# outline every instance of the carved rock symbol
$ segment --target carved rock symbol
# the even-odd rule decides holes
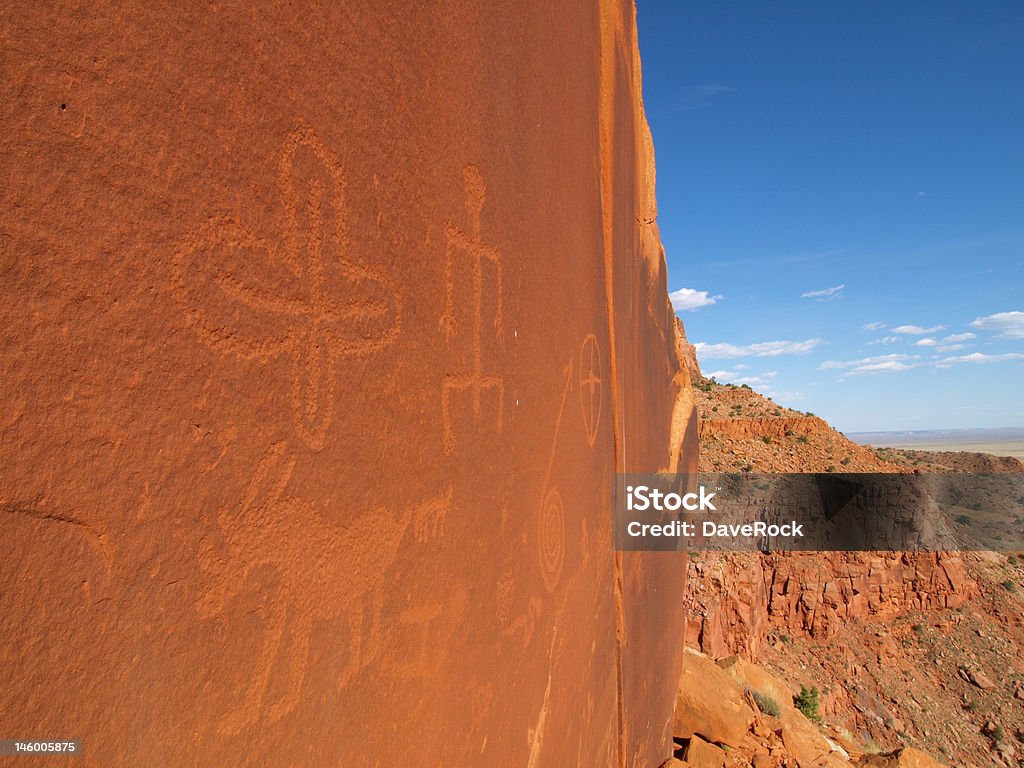
[[[562,499],[557,489],[552,487],[547,494],[539,517],[538,548],[544,585],[549,592],[554,591],[560,578],[565,555],[565,519]]]
[[[588,334],[584,340],[580,352],[579,385],[581,409],[588,443],[592,448],[596,440],[601,416],[603,383],[600,375],[601,369],[600,351],[595,334]]]
[[[457,332],[454,274],[457,259],[468,262],[472,283],[471,329],[472,359],[471,370],[445,374],[442,380],[441,400],[444,453],[449,455],[455,447],[455,433],[451,412],[452,394],[470,392],[474,420],[480,420],[484,392],[493,392],[496,400],[496,431],[501,435],[504,418],[504,378],[496,373],[485,373],[483,359],[483,312],[485,287],[484,264],[488,263],[493,270],[493,284],[491,288],[495,301],[493,324],[494,334],[497,339],[503,338],[503,259],[500,249],[485,242],[481,235],[481,215],[486,197],[486,187],[479,169],[473,165],[467,165],[464,170],[466,217],[469,223],[468,232],[449,220],[445,227],[445,301],[439,324],[448,343]]]
[[[291,133],[283,145],[278,165],[277,184],[284,213],[280,240],[262,240],[243,224],[231,218],[215,218],[185,237],[173,261],[173,291],[186,310],[186,321],[207,346],[246,360],[264,361],[282,354],[290,359],[292,416],[297,433],[315,451],[323,448],[327,431],[333,419],[336,357],[375,354],[392,344],[402,330],[400,298],[389,276],[381,269],[350,259],[344,216],[344,178],[340,167],[311,129],[302,126]]]

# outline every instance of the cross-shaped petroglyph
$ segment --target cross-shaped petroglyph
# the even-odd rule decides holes
[[[310,128],[300,127],[287,136],[278,161],[277,184],[284,216],[280,239],[264,240],[233,218],[214,218],[185,238],[173,260],[173,292],[185,307],[187,322],[208,347],[248,360],[264,361],[284,355],[290,360],[290,398],[296,432],[311,449],[321,450],[333,418],[337,358],[378,353],[393,343],[401,331],[401,306],[397,291],[386,271],[351,258],[344,208],[344,178],[341,167]]]
[[[601,358],[596,336],[588,333],[583,342],[580,352],[580,370],[579,379],[581,408],[588,444],[593,448],[596,438],[601,416],[602,398]]]
[[[497,433],[502,433],[504,409],[504,379],[498,374],[484,373],[482,358],[483,311],[484,303],[484,263],[489,262],[493,268],[495,303],[493,325],[495,337],[503,338],[503,264],[500,250],[484,242],[481,236],[481,213],[485,203],[486,187],[478,168],[468,164],[464,170],[466,213],[469,224],[469,234],[449,220],[445,225],[445,301],[440,323],[447,343],[457,331],[454,291],[454,262],[458,254],[469,258],[471,271],[473,296],[472,313],[472,367],[471,371],[446,374],[442,381],[441,396],[444,450],[447,455],[454,449],[455,439],[450,410],[452,393],[470,391],[472,398],[472,411],[474,419],[479,419],[482,407],[482,396],[485,391],[495,390],[497,398]]]
[[[414,540],[424,542],[439,534],[451,504],[452,490],[393,515],[384,507],[369,510],[344,525],[325,524],[312,501],[284,495],[297,462],[284,441],[270,446],[258,463],[238,508],[218,510],[218,525],[227,549],[223,552],[208,539],[202,541],[198,556],[201,569],[208,574],[208,586],[195,605],[202,617],[222,617],[228,603],[246,588],[249,575],[267,565],[278,573],[277,593],[267,608],[262,647],[253,666],[252,677],[239,706],[222,719],[217,730],[223,735],[235,735],[261,718],[270,676],[282,647],[287,648],[289,662],[284,694],[269,706],[268,715],[272,723],[289,713],[300,699],[314,622],[346,616],[350,635],[346,662],[338,677],[339,689],[376,658],[380,645],[381,616],[387,583],[386,574],[395,562],[404,536],[411,529]],[[365,619],[369,620],[367,641],[362,642]],[[286,630],[291,634],[291,643],[281,646]]]

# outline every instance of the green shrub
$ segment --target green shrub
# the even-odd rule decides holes
[[[1000,725],[996,725],[992,732],[992,738],[994,742],[999,743],[1004,742],[1005,737],[1004,731]]]
[[[956,515],[955,522],[959,524],[964,525],[970,524],[971,518],[964,514]]]
[[[1002,587],[1008,591],[1008,592],[1015,593],[1017,588],[1016,583],[1012,580],[1008,579],[1002,583]]]
[[[762,437],[762,441],[767,445],[770,445],[772,442],[772,437],[766,435]]]
[[[793,700],[794,706],[798,709],[811,721],[817,723],[821,723],[821,717],[819,707],[819,692],[816,685],[809,689],[802,685],[801,691]]]
[[[963,707],[965,711],[973,713],[976,712],[978,707],[977,702],[973,701],[965,703]]]
[[[802,435],[797,438],[797,442],[804,444],[805,444],[809,443],[808,438],[806,435]]]
[[[843,458],[840,462],[842,465],[846,465],[850,463],[851,459],[848,456]]]
[[[831,473],[836,471],[836,466],[833,464],[831,464],[826,467],[825,471]]]

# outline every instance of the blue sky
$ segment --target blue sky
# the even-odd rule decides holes
[[[703,370],[766,392],[782,404],[823,416],[844,432],[1024,426],[1024,45],[1024,2],[776,3],[638,1],[645,104],[656,147],[660,231],[667,253],[670,286]]]

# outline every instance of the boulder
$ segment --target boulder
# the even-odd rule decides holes
[[[987,676],[979,670],[970,670],[967,674],[970,682],[980,689],[988,691],[996,688],[996,684]]]
[[[737,655],[718,660],[717,665],[731,677],[741,688],[756,692],[772,699],[779,704],[781,710],[785,708],[793,708],[792,701],[793,693],[788,685],[783,681],[763,668]]]
[[[782,718],[783,722],[782,735],[783,743],[786,749],[796,761],[800,768],[815,766],[828,759],[833,752],[832,746],[816,726],[797,710],[791,707],[783,710]]]
[[[722,768],[725,764],[726,754],[724,750],[717,746],[709,743],[697,736],[693,736],[688,743],[684,756],[686,763],[694,768]]]
[[[893,765],[897,768],[944,768],[943,764],[934,759],[927,753],[912,747],[906,747],[896,754],[896,761]]]
[[[710,658],[688,649],[684,654],[676,703],[674,735],[679,738],[690,738],[696,734],[709,741],[734,747],[740,744],[754,719],[754,712],[744,699],[743,691],[733,678],[714,663]]]

